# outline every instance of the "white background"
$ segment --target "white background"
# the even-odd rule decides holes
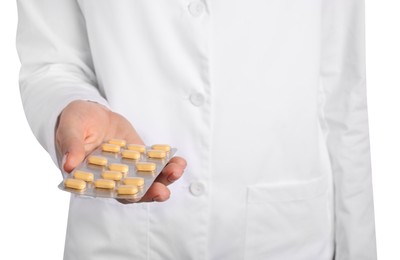
[[[68,210],[69,194],[58,190],[57,186],[61,179],[61,175],[47,154],[36,141],[27,124],[19,96],[18,81],[19,62],[15,46],[15,38],[17,17],[15,1],[1,1],[0,2],[0,120],[0,179],[0,259],[62,259]],[[370,129],[377,236],[378,252],[379,259],[384,260],[400,259],[399,241],[400,227],[400,64],[400,1],[394,0],[367,1],[367,74]]]

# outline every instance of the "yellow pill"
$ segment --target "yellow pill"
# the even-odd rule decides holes
[[[96,188],[109,189],[114,189],[115,187],[115,182],[113,180],[105,179],[97,179],[94,183]]]
[[[148,150],[146,154],[147,154],[148,157],[153,158],[161,159],[166,157],[167,154],[166,151],[160,150]]]
[[[95,156],[93,155],[88,157],[88,163],[101,166],[106,166],[108,162],[107,159],[107,158],[100,156]]]
[[[122,173],[118,171],[104,171],[101,175],[103,179],[114,180],[114,181],[118,181],[122,179]]]
[[[73,175],[75,179],[84,180],[82,181],[91,182],[94,180],[94,174],[92,173],[78,170],[76,171],[75,171]]]
[[[122,139],[111,139],[107,142],[110,144],[114,144],[117,145],[121,147],[124,147],[126,145],[126,141]]]
[[[124,173],[127,173],[129,170],[129,166],[125,164],[122,164],[114,163],[109,165],[109,169],[112,171],[116,171]]]
[[[168,144],[155,144],[150,147],[154,150],[161,150],[167,152],[168,152],[172,149],[171,148]]]
[[[64,179],[64,183],[65,187],[72,188],[72,189],[81,190],[85,189],[86,185],[86,182],[82,180],[69,178],[65,180]]]
[[[127,185],[135,185],[140,187],[144,185],[144,178],[138,177],[127,177],[122,180],[123,183]]]
[[[139,191],[137,186],[133,185],[120,185],[117,189],[118,194],[123,195],[133,195],[137,193]]]
[[[140,158],[140,152],[132,150],[123,150],[121,153],[121,155],[123,158],[132,159],[136,160]]]
[[[155,163],[145,162],[137,162],[136,165],[137,170],[140,171],[151,172],[155,170],[156,169],[156,165]]]
[[[120,150],[120,146],[115,144],[106,143],[102,145],[102,151],[107,152],[118,153]]]
[[[129,144],[127,147],[128,150],[132,150],[137,151],[141,153],[144,153],[146,149],[147,148],[143,145],[135,144]]]

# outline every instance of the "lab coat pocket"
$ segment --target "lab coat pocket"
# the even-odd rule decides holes
[[[325,177],[304,181],[297,181],[292,183],[274,184],[259,184],[248,187],[246,230],[245,253],[245,259],[291,260],[332,259],[332,212],[331,205],[328,194],[328,183]]]
[[[71,201],[70,206],[64,260],[71,260],[81,259],[90,260],[102,260],[111,259],[115,260],[126,259],[145,259],[147,256],[148,209],[146,203],[124,205],[113,199],[93,198],[73,195]]]

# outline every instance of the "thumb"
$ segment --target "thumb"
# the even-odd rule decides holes
[[[59,149],[64,157],[64,165],[61,165],[65,171],[69,173],[83,161],[86,155],[85,149],[84,142],[82,135],[76,132],[69,131],[59,135],[58,138]]]

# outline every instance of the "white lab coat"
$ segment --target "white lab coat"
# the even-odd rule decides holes
[[[17,45],[22,65],[20,82],[22,98],[28,121],[39,141],[57,163],[54,142],[54,128],[58,114],[70,101],[78,99],[90,100],[104,104],[130,120],[146,143],[168,143],[179,149],[179,154],[187,159],[188,165],[185,175],[171,187],[172,196],[167,202],[123,205],[114,200],[72,196],[71,200],[64,258],[70,260],[175,259],[327,260],[332,259],[368,260],[376,257],[365,80],[364,0],[76,0],[18,0],[19,22]]]

